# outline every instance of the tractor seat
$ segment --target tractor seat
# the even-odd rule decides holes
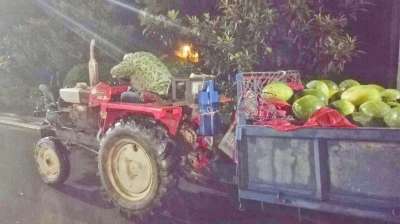
[[[121,94],[121,102],[132,103],[143,103],[143,101],[140,93],[138,92],[130,91],[126,91]]]
[[[121,96],[121,100],[122,102],[131,103],[154,103],[165,104],[164,100],[156,93],[149,91],[140,91],[142,92],[129,90],[127,91],[122,93]]]
[[[163,102],[163,99],[157,94],[153,92],[147,91],[137,92],[139,91],[134,91],[130,90],[130,91],[123,92],[121,95],[121,100],[122,102],[133,103],[152,103],[159,102],[159,103]]]

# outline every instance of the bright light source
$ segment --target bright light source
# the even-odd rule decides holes
[[[190,56],[191,50],[191,46],[189,45],[183,45],[181,50],[182,52],[183,57],[187,58],[188,57]]]
[[[199,53],[193,49],[192,45],[188,44],[182,44],[179,49],[175,51],[175,55],[180,58],[186,60],[187,60],[193,63],[198,63],[199,61]]]
[[[198,63],[199,61],[199,53],[197,52],[193,52],[195,53],[191,54],[190,61],[192,61],[194,63]]]

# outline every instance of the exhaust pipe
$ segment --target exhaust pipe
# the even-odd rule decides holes
[[[95,41],[96,40],[92,39],[90,45],[90,57],[88,65],[89,71],[89,81],[90,87],[92,87],[96,85],[99,81],[99,76],[98,65],[97,61],[95,57]]]

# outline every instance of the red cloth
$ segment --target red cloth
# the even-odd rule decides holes
[[[255,124],[267,126],[279,131],[293,131],[302,128],[324,127],[325,128],[356,128],[357,126],[353,124],[345,117],[337,111],[331,108],[324,107],[314,113],[311,118],[310,118],[302,125],[298,125],[291,123],[287,120],[283,119],[276,119],[265,121],[259,121]]]
[[[314,113],[312,117],[303,125],[306,126],[315,126],[322,127],[341,128],[356,128],[357,126],[353,124],[345,117],[336,110],[335,110],[331,108],[324,107],[326,108],[322,108]]]
[[[300,82],[288,82],[287,85],[295,91],[300,91],[304,90],[304,85]]]
[[[273,98],[269,98],[271,99],[263,99],[263,100],[258,108],[258,113],[257,115],[259,120],[263,121],[264,120],[271,120],[282,119],[287,118],[287,117],[291,112],[291,105],[289,104],[285,101],[279,99]]]
[[[287,120],[281,119],[275,119],[273,120],[263,121],[259,121],[254,124],[258,125],[262,125],[265,126],[270,127],[278,131],[292,131],[297,129],[301,127],[295,125],[291,123]]]

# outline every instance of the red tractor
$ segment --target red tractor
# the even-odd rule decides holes
[[[262,96],[262,91],[267,84],[276,81],[285,82],[295,91],[303,88],[298,71],[279,71],[274,72],[250,72],[237,74],[237,93],[236,130],[231,126],[219,145],[220,151],[214,150],[218,120],[213,109],[218,107],[219,99],[209,84],[198,96],[199,104],[166,102],[154,94],[147,92],[136,93],[128,90],[129,86],[119,81],[110,83],[96,82],[97,77],[91,77],[91,85],[79,84],[74,88],[60,89],[60,99],[56,102],[46,86],[41,86],[45,103],[47,128],[43,128],[43,138],[37,144],[34,153],[40,175],[45,183],[52,185],[62,184],[68,177],[70,166],[67,151],[77,148],[86,149],[95,153],[98,159],[98,169],[105,194],[126,217],[141,217],[149,215],[164,202],[177,186],[177,179],[182,177],[208,187],[218,187],[220,183],[230,184],[242,209],[263,208],[267,204],[298,208],[307,209],[371,218],[400,223],[399,196],[396,192],[400,185],[396,178],[400,168],[392,165],[399,159],[400,131],[394,128],[334,128],[330,126],[303,127],[295,131],[277,131],[269,126],[291,127],[293,119],[287,104],[280,101],[266,101]],[[329,116],[321,119],[322,123],[337,122]],[[193,95],[190,87],[183,92]],[[172,99],[176,98],[176,91],[172,91]]]
[[[212,150],[206,149],[196,150],[198,146],[196,130],[196,124],[192,123],[194,110],[188,104],[166,103],[153,94],[146,92],[140,93],[139,101],[134,97],[129,97],[129,86],[118,80],[111,83],[99,82],[90,87],[82,83],[73,88],[60,89],[58,102],[54,102],[51,95],[44,85],[40,88],[45,96],[49,96],[47,101],[46,126],[43,132],[43,138],[37,142],[34,152],[34,157],[37,163],[39,173],[44,182],[50,185],[60,185],[68,178],[70,170],[68,151],[74,149],[86,149],[96,154],[98,158],[98,170],[105,194],[122,213],[129,217],[140,217],[151,213],[154,209],[159,207],[165,198],[176,186],[179,173],[196,173],[195,169],[208,162],[204,155],[209,155]]]

